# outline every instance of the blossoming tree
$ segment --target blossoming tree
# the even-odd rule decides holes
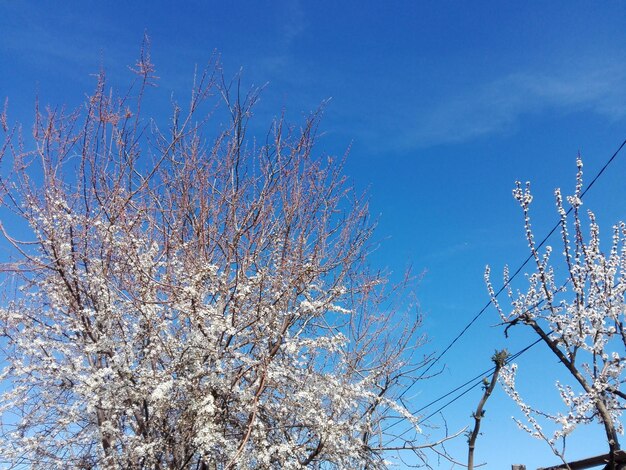
[[[576,190],[574,195],[566,199],[572,209],[565,209],[560,189],[556,191],[556,206],[561,219],[561,234],[564,258],[561,263],[553,265],[550,246],[540,253],[531,228],[530,208],[532,197],[528,184],[524,189],[518,181],[513,194],[524,212],[526,237],[534,263],[534,271],[527,276],[528,290],[515,292],[509,288],[512,309],[506,310],[499,304],[489,278],[489,268],[486,274],[488,289],[507,329],[515,325],[526,325],[538,336],[564,367],[571,379],[571,385],[556,383],[565,407],[565,412],[550,413],[545,410],[536,409],[524,402],[515,385],[515,365],[504,369],[501,376],[505,390],[519,405],[527,419],[527,424],[518,423],[533,435],[548,442],[555,453],[563,459],[563,451],[557,447],[557,440],[563,440],[578,425],[598,421],[604,428],[610,453],[609,468],[616,469],[615,454],[620,448],[618,436],[623,430],[620,418],[625,405],[626,395],[622,388],[625,379],[626,361],[623,350],[626,345],[625,305],[626,281],[626,225],[622,222],[613,227],[612,243],[606,252],[601,249],[600,230],[593,213],[588,210],[589,228],[586,234],[581,213],[583,184],[582,175],[582,162],[579,158]],[[551,421],[557,427],[551,436],[542,430],[541,420]],[[508,273],[505,269],[505,284],[509,282]],[[569,228],[573,223],[573,235]]]
[[[71,114],[59,109],[38,110],[32,138],[21,139],[3,116],[2,229],[13,258],[3,266],[6,301],[0,310],[2,361],[0,457],[4,463],[49,468],[196,468],[200,469],[325,467],[330,468],[384,467],[390,440],[394,448],[420,453],[425,444],[416,432],[393,436],[385,434],[387,420],[400,418],[419,432],[416,421],[394,398],[424,359],[417,356],[420,320],[414,309],[393,301],[381,273],[368,271],[366,260],[373,226],[368,217],[366,201],[347,187],[340,162],[313,156],[318,115],[311,116],[299,130],[277,120],[262,145],[245,137],[257,93],[241,96],[214,71],[197,77],[188,105],[173,104],[173,115],[165,127],[141,117],[142,99],[154,76],[148,54],[144,52],[136,68],[139,80],[126,97],[107,93],[104,73],[83,108]],[[230,123],[213,136],[207,130],[215,100],[221,102]],[[17,237],[15,226],[24,220],[32,235]]]

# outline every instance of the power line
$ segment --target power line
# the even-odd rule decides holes
[[[484,371],[466,382],[443,395],[436,399],[423,406],[415,411],[416,414],[428,408],[434,404],[440,401],[473,382],[478,380],[480,384],[483,378],[493,373],[495,366],[492,366],[491,368]],[[525,347],[516,353],[511,355],[507,357],[506,364],[508,364],[517,358],[537,344],[543,340],[540,338],[535,341],[529,345]],[[428,418],[423,418],[420,422],[424,421]]]
[[[437,410],[424,418],[420,419],[419,424],[427,420],[444,409],[451,404],[460,398],[474,388],[482,383],[482,378],[487,375],[491,374],[495,370],[495,366],[478,376],[481,380],[468,389],[463,392],[445,404]],[[514,360],[543,340],[540,338],[516,353],[508,357],[506,361],[507,365]],[[449,393],[442,397],[430,403],[433,404],[438,401],[451,394]],[[475,380],[476,378],[469,381],[464,385],[468,384]],[[423,406],[418,412],[426,408]]]
[[[397,399],[402,403],[402,399],[408,392],[454,345],[487,309],[492,304],[493,298],[497,298],[510,284],[518,275],[533,257],[532,252],[500,288],[495,294],[448,345],[408,387],[404,389]],[[475,381],[476,383],[456,396],[434,412],[423,418],[418,423],[422,423],[447,407],[475,388],[482,383],[477,380],[493,372],[494,366],[486,371],[480,374],[415,411],[412,413],[418,413],[426,409],[465,387]],[[580,198],[582,199],[617,156],[626,144],[626,138],[624,140],[591,181],[581,193]],[[537,246],[536,249],[540,249],[558,228],[561,224],[561,218],[559,220]],[[540,338],[508,358],[507,364],[540,342]],[[386,427],[383,431],[386,432],[404,420],[400,419]],[[573,206],[566,211],[566,216],[572,212]],[[398,437],[405,435],[408,429]],[[543,302],[541,300],[535,308]],[[405,404],[402,405],[409,411]]]
[[[469,388],[447,402],[435,411],[431,413],[425,417],[419,420],[418,425],[427,420],[431,418],[453,403],[480,385],[481,385],[481,381],[479,381],[473,385]],[[404,433],[397,437],[402,437],[405,433],[409,431],[408,428]]]
[[[482,379],[487,376],[493,373],[495,366],[492,367],[484,371],[444,394],[435,399],[418,409],[412,412],[412,414],[416,414],[428,408],[476,381],[472,386],[462,392],[447,402],[435,411],[419,420],[418,425],[426,421],[433,416],[437,414],[447,407],[478,386],[482,384]],[[541,337],[515,353],[508,356],[506,362],[508,364],[519,357],[533,347],[542,341]],[[398,421],[391,424],[382,431],[385,432],[394,427],[405,419],[399,416]],[[395,438],[399,438],[411,429],[408,429],[404,432]]]
[[[413,412],[415,414],[426,409],[475,381],[493,373],[495,366],[490,368],[443,395],[430,402]],[[507,365],[519,357],[540,342],[544,341],[544,339],[540,337],[530,344],[515,353],[508,356],[505,362]],[[450,401],[433,413],[432,413],[426,417],[420,419],[418,424],[423,422],[436,414],[477,386],[482,381],[479,381],[471,387]],[[523,313],[527,313],[540,306],[546,299],[542,299],[531,308]],[[557,290],[561,291],[568,284],[569,279]],[[385,431],[398,424],[394,423],[386,428]],[[547,332],[547,336],[551,336],[555,332],[553,331]],[[618,286],[619,282],[616,282],[613,286],[614,289]],[[585,308],[589,308],[592,303],[588,303]]]
[[[494,372],[495,366],[489,369],[476,376],[450,391],[423,406],[411,413],[415,414],[426,409],[475,381],[476,383],[446,403],[438,409],[425,417],[421,418],[418,422],[418,425],[434,416],[482,383],[482,378]],[[519,357],[537,344],[545,340],[540,337],[530,344],[517,352],[508,356],[505,362],[507,365]],[[400,417],[396,422],[389,425],[382,431],[385,432],[394,427],[405,419]],[[540,307],[546,299],[542,299],[532,307],[524,312],[527,313],[536,308]],[[410,427],[398,436],[394,436],[393,440],[398,439],[410,431]],[[557,290],[561,291],[568,283],[569,279]],[[549,331],[546,336],[551,336],[555,331]],[[616,282],[613,287],[615,288],[620,283]],[[587,303],[586,308],[590,307],[591,303]]]
[[[425,369],[417,378],[414,382],[409,385],[398,397],[399,400],[408,393],[411,388],[437,363],[441,360],[441,359],[483,314],[492,303],[493,299],[490,299],[453,339],[444,349]],[[581,193],[580,198],[582,199],[617,156],[626,144],[626,138]],[[495,294],[494,298],[497,298],[510,284],[514,280],[533,257],[531,252],[522,263],[500,288]],[[561,218],[557,222],[537,246],[536,249],[540,249],[561,225]],[[573,207],[570,207],[566,212],[567,216],[572,212]]]
[[[452,404],[477,387],[482,384],[482,377],[494,372],[495,366],[494,366],[478,376],[466,382],[462,385],[432,401],[418,410],[416,410],[416,413],[427,408],[450,395],[456,391],[473,382],[476,381],[473,385],[456,396],[431,413],[426,416],[421,418],[417,423],[418,425],[428,420],[439,413]],[[539,338],[516,353],[509,356],[505,363],[508,364],[542,341],[543,339]],[[397,436],[394,436],[391,441],[393,441],[402,437],[413,429],[415,429],[410,427]],[[387,431],[404,420],[405,419],[401,419],[384,429],[383,432]],[[481,379],[477,381],[477,377]]]

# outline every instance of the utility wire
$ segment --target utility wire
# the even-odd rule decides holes
[[[398,399],[401,399],[420,379],[424,377],[433,366],[441,360],[441,359],[483,314],[492,303],[491,298],[474,317],[465,326],[446,347],[425,369],[412,384],[411,384],[399,395]],[[626,144],[626,138],[604,165],[580,194],[580,198],[582,199],[617,156]],[[495,294],[496,299],[510,284],[514,280],[533,257],[531,252],[510,277],[500,288]],[[536,247],[537,250],[541,248],[559,227],[561,223],[561,219],[558,221]],[[565,215],[569,215],[572,211],[573,207],[570,206]]]
[[[418,413],[428,408],[434,404],[453,394],[455,392],[462,389],[473,382],[475,383],[445,403],[436,410],[426,416],[421,418],[416,424],[418,425],[428,420],[439,413],[471,391],[482,384],[482,378],[494,372],[495,366],[494,366],[447,393],[432,401],[415,411],[414,413]],[[543,341],[541,337],[512,355],[508,356],[505,362],[507,365],[516,359],[536,345]],[[410,427],[398,435],[393,437],[392,441],[399,439],[415,428]],[[385,432],[394,427],[405,419],[399,417],[397,421],[388,426],[382,431]]]
[[[482,378],[490,374],[495,370],[495,366],[475,378],[467,382],[462,386],[457,388],[453,391],[433,401],[427,405],[416,411],[421,411],[449,395],[455,391],[472,382],[479,378],[480,380],[471,387],[460,394],[429,415],[419,420],[419,424],[427,420],[444,409],[455,401],[457,400],[474,388],[482,383]],[[506,363],[507,365],[543,340],[539,338],[521,350],[507,358]]]
[[[439,408],[425,417],[419,420],[418,425],[425,421],[426,421],[439,413],[447,407],[471,391],[482,384],[480,380],[473,385],[469,388],[447,402]],[[401,437],[410,430],[408,428],[404,433],[399,435],[398,437]]]
[[[416,410],[415,413],[418,413],[428,408],[434,404],[453,394],[453,393],[478,380],[480,384],[483,378],[493,373],[495,366],[492,367],[484,371],[476,376],[436,399]],[[508,364],[517,358],[537,344],[543,340],[540,338],[535,341],[514,354],[507,357],[506,364]],[[428,418],[423,418],[420,422],[424,421]],[[441,409],[437,411],[438,413]]]
[[[408,392],[454,345],[467,331],[487,309],[492,303],[493,299],[498,297],[510,284],[517,276],[533,257],[532,252],[501,287],[495,294],[447,346],[426,368],[397,398],[402,403],[402,399]],[[475,381],[478,381],[469,388],[450,400],[436,411],[421,419],[418,423],[422,423],[447,407],[475,388],[482,382],[477,380],[494,371],[494,366],[488,370],[480,374],[415,411],[414,413],[418,413],[426,409],[436,403],[442,400]],[[626,145],[626,139],[624,139],[620,145],[581,193],[580,198],[582,199],[617,156]],[[536,249],[540,249],[559,227],[561,224],[561,218],[559,220],[537,246]],[[507,364],[540,342],[541,338],[537,340],[508,358]],[[400,419],[386,427],[383,431],[384,433],[404,420]],[[573,206],[566,211],[566,216],[572,212]],[[398,437],[404,435],[408,430],[407,430]]]
[[[482,383],[482,378],[494,372],[495,366],[487,370],[467,381],[461,385],[421,407],[413,412],[414,415],[428,408],[434,404],[453,394],[455,392],[476,381],[471,387],[461,393],[427,416],[420,419],[417,423],[418,425],[434,416]],[[519,357],[533,347],[545,339],[539,338],[532,343],[515,353],[508,356],[505,362],[507,365]],[[382,431],[385,432],[394,427],[405,419],[400,417],[396,422],[389,425]],[[525,314],[540,306],[546,299],[542,299],[530,309],[526,310]],[[393,440],[397,439],[405,435],[411,429],[407,429],[398,436],[394,436]],[[569,279],[557,290],[562,291],[569,281]],[[555,331],[549,331],[546,336],[551,336]],[[614,289],[620,282],[616,282],[613,287]],[[591,304],[588,303],[585,308],[589,308]]]
[[[429,415],[419,420],[418,425],[441,411],[451,404],[459,399],[477,386],[481,384],[483,378],[493,373],[495,366],[492,367],[484,371],[444,394],[424,405],[420,408],[412,412],[413,415],[421,412],[467,386],[474,383],[471,387],[461,393],[449,401],[437,410]],[[508,356],[506,362],[508,364],[542,341],[542,339],[540,338],[530,344],[515,353]],[[383,431],[383,433],[394,427],[405,419],[399,416],[397,421],[387,426]]]

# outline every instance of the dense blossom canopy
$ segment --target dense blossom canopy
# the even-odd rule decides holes
[[[277,121],[261,146],[245,138],[257,93],[232,97],[232,88],[215,72],[198,77],[187,109],[175,104],[167,130],[140,116],[141,102],[154,74],[146,52],[136,67],[140,79],[128,95],[118,98],[107,92],[103,73],[83,110],[68,114],[59,109],[37,110],[32,143],[6,126],[3,179],[4,236],[13,247],[13,260],[4,266],[7,301],[0,310],[4,370],[2,377],[0,459],[7,464],[63,468],[299,468],[303,466],[348,468],[384,466],[383,455],[392,437],[385,434],[387,418],[403,419],[414,431],[394,441],[394,447],[418,451],[416,419],[392,399],[399,386],[412,379],[419,318],[414,312],[399,316],[383,290],[384,278],[368,271],[365,261],[371,229],[365,202],[346,186],[340,163],[312,156],[318,116],[314,115],[298,130]],[[207,134],[209,120],[201,109],[213,97],[222,102],[230,123],[216,135]],[[17,236],[10,227],[20,227],[18,220],[26,221],[32,236]]]

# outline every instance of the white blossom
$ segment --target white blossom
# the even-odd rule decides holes
[[[523,210],[526,236],[535,265],[534,271],[526,276],[527,289],[515,291],[509,286],[508,292],[512,307],[508,310],[500,305],[490,279],[490,269],[486,270],[487,287],[493,302],[507,327],[521,324],[531,328],[564,366],[572,385],[555,384],[564,404],[564,411],[553,414],[527,404],[520,396],[514,380],[516,365],[502,371],[501,381],[507,393],[518,405],[525,417],[525,423],[519,422],[520,426],[534,436],[544,440],[560,455],[555,446],[579,425],[597,421],[603,424],[610,451],[619,449],[618,434],[623,432],[621,420],[624,403],[622,386],[626,379],[625,362],[621,355],[626,343],[625,325],[626,259],[626,227],[622,222],[613,227],[611,244],[605,252],[600,245],[600,229],[592,212],[587,212],[589,223],[586,231],[579,210],[582,204],[582,162],[579,158],[575,194],[567,198],[572,210],[565,210],[560,190],[555,191],[557,210],[561,218],[561,236],[563,244],[563,263],[556,263],[550,259],[551,248],[547,246],[542,254],[536,246],[530,222],[530,206],[532,199],[528,184],[524,190],[518,182],[513,193]],[[541,423],[552,423],[553,435],[543,431]],[[507,269],[504,276],[505,283],[510,283]],[[573,224],[573,236],[568,227]]]
[[[141,120],[129,97],[111,98],[102,75],[81,116],[38,115],[34,135],[37,158],[23,158],[30,153],[17,144],[2,146],[5,162],[12,156],[16,170],[0,186],[12,190],[1,206],[22,215],[33,233],[27,244],[8,238],[19,262],[15,277],[19,292],[0,309],[3,360],[0,437],[0,464],[55,468],[300,468],[305,465],[328,468],[384,467],[385,444],[398,435],[387,434],[386,418],[397,417],[418,431],[417,419],[393,399],[420,362],[412,357],[422,340],[418,333],[419,315],[392,310],[383,290],[385,280],[369,271],[364,261],[372,228],[364,201],[352,197],[337,163],[313,156],[313,136],[318,116],[312,116],[299,133],[276,121],[266,147],[244,146],[240,133],[257,96],[252,92],[243,108],[234,107],[225,88],[216,90],[226,101],[229,123],[218,135],[207,134],[204,112],[217,112],[209,100],[214,82],[208,74],[197,84],[188,116],[176,112],[168,131]],[[145,80],[152,80],[152,69],[145,56],[139,66]],[[417,446],[414,437],[399,438],[409,451]]]

